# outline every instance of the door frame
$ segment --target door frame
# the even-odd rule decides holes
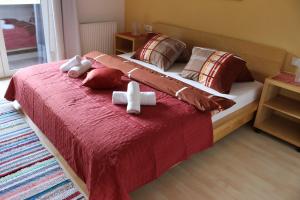
[[[13,75],[17,70],[10,70],[9,68],[9,64],[6,50],[4,37],[3,32],[3,31],[0,27],[0,78],[8,77]]]
[[[4,72],[3,64],[2,59],[2,54],[0,49],[0,79],[5,77]]]

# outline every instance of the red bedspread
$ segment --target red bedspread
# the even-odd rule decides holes
[[[13,50],[27,48],[36,48],[36,44],[35,25],[22,21],[14,20],[10,19],[12,20],[5,20],[7,24],[11,24],[14,25],[15,29],[4,29],[3,32],[5,41],[5,45],[7,50]]]
[[[74,170],[86,183],[90,193],[90,200],[125,200],[130,199],[129,192],[155,179],[175,164],[186,159],[192,154],[210,147],[213,141],[211,115],[207,113],[201,113],[194,107],[176,99],[164,93],[155,90],[145,85],[141,85],[141,91],[156,91],[158,103],[156,107],[142,107],[142,114],[137,116],[127,114],[125,106],[116,106],[111,103],[112,91],[93,91],[80,85],[81,79],[72,79],[59,71],[59,66],[62,62],[57,63],[37,65],[18,71],[13,77],[6,94],[7,100],[17,100],[28,115],[51,141]],[[126,84],[120,89],[118,90],[126,90]]]

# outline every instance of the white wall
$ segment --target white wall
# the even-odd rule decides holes
[[[118,23],[118,27],[119,31],[123,31],[124,30],[125,6],[125,0],[77,0],[79,21],[81,23],[97,22],[108,21],[117,21]]]
[[[33,11],[33,6],[31,5],[0,5],[0,19],[7,18],[14,18],[19,20],[28,21],[29,21],[30,17],[34,16]]]

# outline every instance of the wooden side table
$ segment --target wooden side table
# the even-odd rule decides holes
[[[294,81],[294,76],[290,74],[283,73],[273,78],[268,78],[265,82],[257,114],[255,121],[254,127],[265,132],[285,141],[295,146],[299,152],[300,148],[300,84],[295,82]]]
[[[133,36],[130,32],[127,32],[123,33],[118,33],[115,38],[115,53],[116,55],[126,53],[133,52],[143,45],[144,45],[147,40],[147,36],[145,35]]]

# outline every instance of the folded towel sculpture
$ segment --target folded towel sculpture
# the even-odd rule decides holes
[[[134,81],[133,81],[128,84],[127,93],[127,102],[128,100],[127,107],[127,113],[132,114],[139,114],[140,112],[140,106],[141,108],[140,99],[140,88],[138,83]]]
[[[67,62],[60,66],[60,70],[63,72],[68,72],[72,67],[76,66],[80,66],[81,64],[81,57],[78,55],[75,56],[67,61]]]
[[[86,72],[91,68],[92,64],[89,60],[82,60],[80,64],[81,65],[73,66],[68,72],[68,76],[72,78],[77,78],[84,74]]]
[[[132,114],[139,114],[141,110],[141,105],[152,105],[152,106],[156,105],[156,96],[154,92],[140,92],[139,84],[137,82],[133,81],[128,84],[127,92],[113,92],[112,99],[112,103],[115,104],[127,104],[127,113]]]
[[[67,61],[67,62],[60,66],[60,70],[63,72],[68,72],[68,76],[72,78],[77,78],[84,74],[86,72],[90,69],[92,65],[91,61],[87,60],[88,59],[82,60],[81,61],[81,57],[78,55],[75,56]]]
[[[154,92],[140,92],[140,101],[141,105],[148,106],[155,106],[156,104],[156,96]],[[118,104],[123,105],[127,105],[128,103],[127,96],[127,92],[118,91],[114,91],[113,93],[112,102],[113,104],[118,105]]]

